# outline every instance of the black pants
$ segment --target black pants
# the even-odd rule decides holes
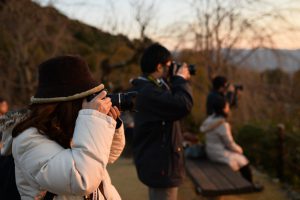
[[[249,164],[247,164],[247,165],[241,168],[239,169],[241,170],[239,170],[242,176],[247,180],[252,183],[253,182],[252,173],[251,169]]]
[[[21,200],[19,193],[17,189],[15,178],[15,169],[14,160],[11,154],[8,156],[0,156],[0,178],[1,176],[0,185],[0,198],[7,199]]]

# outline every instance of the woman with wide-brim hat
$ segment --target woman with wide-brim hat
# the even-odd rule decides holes
[[[4,135],[4,145],[1,153],[6,155],[12,152],[15,163],[16,184],[22,199],[42,199],[46,197],[52,199],[103,199],[116,200],[121,199],[118,193],[112,184],[106,168],[107,164],[115,161],[121,153],[125,144],[123,126],[119,119],[120,112],[116,107],[112,107],[111,101],[103,90],[104,86],[93,79],[85,61],[77,56],[59,56],[46,61],[39,65],[39,82],[37,92],[31,99],[31,104],[27,111],[9,116],[5,123],[1,124]],[[100,92],[100,93],[88,103],[85,97]]]

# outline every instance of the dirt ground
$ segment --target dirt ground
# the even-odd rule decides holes
[[[127,158],[120,158],[117,162],[113,164],[108,166],[108,170],[111,177],[113,183],[119,192],[123,200],[147,200],[147,190],[146,186],[141,183],[138,179],[136,173],[135,168],[131,159]],[[274,183],[269,177],[261,173],[254,171],[254,180],[261,182],[265,187],[264,192],[239,195],[228,195],[219,197],[213,199],[224,200],[284,200],[288,199],[285,193],[278,184]],[[186,177],[183,185],[179,189],[179,196],[178,200],[207,200],[209,199],[196,194],[195,189],[193,184],[188,177]]]

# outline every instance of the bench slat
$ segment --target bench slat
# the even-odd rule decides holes
[[[192,179],[195,184],[199,187],[202,193],[210,195],[208,194],[212,193],[213,194],[217,189],[216,187],[211,181],[200,169],[196,163],[190,160],[187,160],[186,163],[187,168],[187,172]]]
[[[235,172],[227,165],[209,161],[210,160],[204,159],[196,159],[198,160],[190,159],[186,159],[186,166],[187,172],[197,187],[197,190],[200,191],[203,196],[212,196],[228,194],[237,194],[242,193],[253,192],[253,188],[251,183],[242,177],[239,172]]]
[[[253,189],[253,187],[251,183],[242,177],[240,173],[239,172],[235,172],[228,167],[224,167],[221,165],[215,164],[214,166],[223,176],[227,178],[227,179],[237,190],[244,191],[252,191]]]
[[[212,163],[208,161],[200,162],[202,161],[195,161],[199,167],[199,168],[203,170],[203,171],[211,180],[215,185],[216,186],[218,191],[222,192],[226,192],[232,190],[236,189],[235,188],[227,179],[214,168],[214,163]],[[228,166],[223,166],[226,167]]]

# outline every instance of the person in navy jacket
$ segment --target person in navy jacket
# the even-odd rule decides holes
[[[174,75],[171,75],[169,83],[165,80],[170,74],[169,70],[171,65],[171,54],[166,48],[156,43],[146,49],[141,59],[141,68],[143,75],[132,81],[133,86],[132,90],[138,91],[138,95],[136,101],[136,108],[137,112],[134,118],[135,124],[133,142],[134,159],[139,179],[149,188],[149,199],[161,200],[168,199],[172,200],[177,199],[177,193],[178,187],[182,182],[184,175],[184,169],[181,126],[179,121],[191,112],[193,104],[193,100],[189,83],[190,75],[187,64],[183,64],[180,68],[174,70]]]

